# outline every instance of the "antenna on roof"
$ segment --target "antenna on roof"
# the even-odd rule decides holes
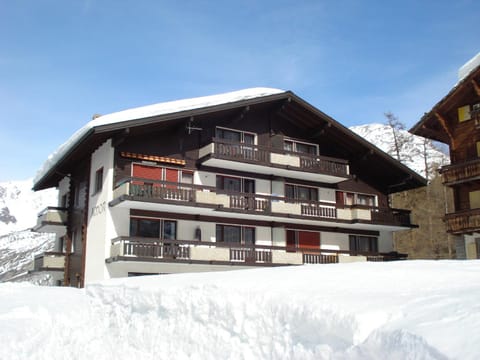
[[[202,131],[203,129],[199,127],[195,127],[193,126],[194,118],[192,115],[187,123],[186,128],[186,129],[188,132],[188,134],[190,134],[194,131]]]

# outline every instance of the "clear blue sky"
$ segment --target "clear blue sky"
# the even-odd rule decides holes
[[[47,156],[97,113],[104,114],[134,107],[176,99],[207,95],[250,87],[265,86],[290,90],[347,126],[386,121],[383,112],[391,111],[410,127],[456,83],[458,68],[480,51],[479,22],[480,0],[359,1],[355,0],[238,1],[46,0],[0,1],[0,181],[32,178]]]

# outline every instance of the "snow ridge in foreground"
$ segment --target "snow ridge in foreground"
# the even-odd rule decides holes
[[[84,290],[40,287],[24,284],[0,284],[0,359],[83,359],[91,357],[97,359],[127,358],[152,359],[443,359],[451,358],[476,359],[479,355],[480,304],[479,261],[410,261],[394,263],[340,264],[237,271],[218,273],[158,276],[113,280],[90,286]]]

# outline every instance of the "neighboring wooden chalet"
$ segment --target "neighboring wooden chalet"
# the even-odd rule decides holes
[[[379,261],[397,258],[399,254],[393,253],[392,231],[412,228],[409,211],[390,208],[387,196],[391,193],[425,185],[423,178],[291,92],[273,89],[255,88],[225,94],[158,104],[98,117],[78,132],[50,158],[35,179],[34,190],[56,187],[60,190],[57,207],[48,209],[40,215],[36,231],[56,231],[58,240],[55,251],[38,260],[37,270],[57,271],[57,280],[65,285],[82,286],[89,282],[107,278],[151,274],[223,270],[261,266],[297,265],[309,263],[331,263],[349,261]]]
[[[415,134],[448,144],[450,148],[451,164],[440,169],[444,184],[453,189],[454,201],[454,208],[447,208],[445,219],[448,232],[457,236],[456,247],[457,258],[480,258],[480,53],[460,70],[463,76],[454,88],[427,113],[421,119],[410,131]]]

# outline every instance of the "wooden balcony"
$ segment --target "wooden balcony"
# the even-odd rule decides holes
[[[280,149],[270,148],[254,145],[239,143],[234,143],[219,139],[213,139],[211,143],[205,146],[199,150],[199,162],[203,165],[257,173],[284,177],[305,179],[315,181],[330,183],[337,183],[350,178],[348,162],[346,160],[329,157],[293,152]]]
[[[475,209],[471,210],[466,210],[448,214],[447,213],[444,219],[447,227],[447,232],[454,234],[462,234],[476,232],[480,232],[480,209]]]
[[[307,249],[276,246],[252,245],[243,245],[235,243],[224,243],[158,239],[133,237],[120,237],[112,240],[111,257],[107,259],[107,263],[122,261],[136,261],[143,262],[148,261],[199,264],[206,263],[216,265],[275,266],[311,264],[324,264],[361,261],[389,261],[406,259],[407,254],[359,252],[321,249]]]
[[[47,207],[38,214],[37,224],[31,229],[36,232],[55,233],[59,236],[66,234],[67,208],[55,207]]]
[[[58,252],[46,252],[40,255],[34,257],[34,271],[63,271],[65,262],[65,254]]]
[[[410,211],[397,209],[372,207],[358,205],[337,207],[335,203],[318,201],[312,201],[286,198],[282,196],[275,196],[247,193],[231,192],[218,190],[214,187],[192,184],[184,184],[136,178],[127,178],[122,181],[114,191],[114,199],[109,205],[114,206],[124,201],[129,200],[156,203],[170,206],[169,211],[175,211],[171,205],[181,206],[184,212],[189,212],[185,209],[190,208],[191,212],[197,214],[199,210],[231,212],[272,217],[282,217],[292,219],[316,220],[349,223],[367,223],[397,227],[414,227],[410,220]]]
[[[468,161],[450,165],[442,167],[440,171],[442,175],[442,179],[444,184],[448,185],[452,185],[465,182],[472,181],[480,179],[480,159],[474,159]]]

